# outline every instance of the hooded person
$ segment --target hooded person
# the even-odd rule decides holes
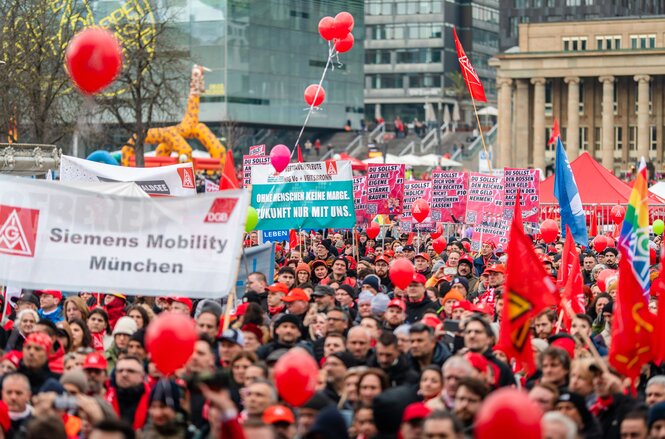
[[[104,308],[108,315],[110,327],[114,328],[119,319],[125,315],[125,307],[127,302],[125,296],[121,294],[110,294],[105,296],[104,301]]]
[[[176,438],[185,437],[187,430],[183,411],[180,402],[181,397],[179,388],[174,381],[166,379],[160,379],[150,392],[148,413],[149,415],[149,423],[145,426],[141,435],[141,439],[149,439]]]
[[[587,439],[598,439],[603,437],[601,429],[597,421],[587,407],[585,397],[577,393],[568,391],[564,391],[559,396],[555,405],[555,409],[570,418],[576,425],[581,436]]]
[[[337,408],[329,405],[321,410],[316,417],[313,425],[305,435],[303,439],[348,439],[349,435],[344,418]]]

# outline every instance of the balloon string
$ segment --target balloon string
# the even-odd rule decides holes
[[[315,107],[314,103],[315,104],[323,83],[326,74],[331,64],[332,59],[335,53],[335,51],[333,47],[329,45],[329,53],[328,58],[321,77],[313,100],[310,106],[304,122],[291,153],[290,158],[292,160],[295,153],[299,144],[305,128],[312,113]]]

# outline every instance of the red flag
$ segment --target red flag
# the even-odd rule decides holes
[[[584,308],[581,301],[583,298],[583,281],[578,257],[574,245],[572,250],[575,254],[569,254],[567,263],[570,265],[570,272],[566,277],[565,286],[562,297],[563,317],[563,327],[568,331],[570,331],[572,320],[569,314],[565,311],[566,305],[570,307],[575,314],[584,313]],[[563,271],[567,271],[563,262],[560,269]],[[567,239],[573,234],[568,234]]]
[[[478,75],[469,60],[458,38],[455,27],[453,27],[454,36],[458,59],[462,73],[469,91],[473,99],[482,102],[487,102],[483,86]]]
[[[568,225],[566,225],[566,237],[563,248],[560,267],[557,274],[557,283],[559,288],[563,288],[567,282],[568,276],[572,268],[572,264],[575,260],[575,258],[579,259],[576,251],[573,237]]]
[[[617,293],[611,327],[611,341],[609,353],[610,364],[622,374],[633,379],[639,376],[642,365],[652,360],[655,350],[651,346],[654,336],[655,317],[648,309],[639,281],[635,278],[631,264],[627,257],[621,257],[619,264],[619,271]]]
[[[596,207],[594,207],[592,211],[590,222],[591,222],[590,227],[589,235],[594,237],[598,235],[598,229],[597,214]]]
[[[657,365],[665,361],[665,337],[662,336],[665,332],[665,247],[661,249],[661,259],[659,275],[651,285],[650,294],[658,296],[658,317],[656,321],[654,334],[661,334],[660,338],[654,336],[653,344],[654,348],[654,361]]]
[[[289,248],[291,249],[296,249],[299,243],[297,232],[295,229],[291,229],[289,235]]]
[[[556,288],[552,279],[545,271],[528,238],[514,218],[510,232],[507,254],[508,258],[506,275],[504,304],[500,330],[500,345],[505,349],[508,356],[516,359],[517,363],[523,365],[530,374],[535,370],[534,357],[531,345],[531,320],[544,309],[557,303],[555,296]]]
[[[560,133],[558,121],[555,117],[554,119],[553,126],[550,136],[550,137],[547,143],[549,145],[556,142],[558,138],[559,136],[560,138]]]
[[[231,150],[227,151],[227,155],[221,177],[219,186],[219,190],[236,189],[240,187],[239,183],[237,179],[233,157]]]
[[[302,163],[304,162],[300,145],[298,143],[297,148],[297,153],[298,163]]]
[[[410,232],[408,236],[407,243],[407,245],[411,245],[413,244],[413,240],[415,236],[415,234],[414,232]]]

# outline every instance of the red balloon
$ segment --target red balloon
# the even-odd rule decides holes
[[[317,84],[311,84],[305,89],[304,96],[305,101],[308,105],[317,107],[323,103],[325,99],[325,91],[323,87],[321,87]],[[318,94],[316,93],[318,89]]]
[[[349,33],[344,38],[335,40],[335,49],[340,53],[344,53],[349,51],[353,46],[355,40],[353,34]]]
[[[367,235],[370,239],[374,239],[378,236],[381,231],[381,229],[380,225],[374,222],[373,222],[368,225],[368,226],[366,230]]]
[[[624,207],[620,205],[616,205],[614,206],[613,206],[610,212],[611,217],[614,223],[618,224],[622,223],[625,216],[626,211]]]
[[[603,251],[604,249],[608,247],[608,243],[607,238],[603,235],[598,235],[592,240],[594,250],[599,253]]]
[[[615,241],[612,237],[605,235],[605,239],[607,243],[607,247],[616,248]]]
[[[476,418],[475,437],[479,439],[495,439],[498,432],[510,432],[510,435],[522,439],[542,439],[541,421],[543,413],[540,407],[534,402],[529,399],[526,393],[514,388],[502,388],[490,394],[480,408]]]
[[[326,16],[321,19],[318,25],[318,30],[322,38],[327,41],[331,41],[335,37],[334,26],[334,20],[331,16]]]
[[[402,289],[406,289],[412,281],[415,273],[415,268],[412,262],[406,258],[398,258],[393,260],[390,266],[389,273],[389,277],[394,285]]]
[[[354,17],[348,12],[344,11],[337,14],[334,19],[335,23],[346,28],[350,33],[353,29],[354,25]]]
[[[413,217],[418,223],[422,223],[428,216],[430,212],[430,207],[427,201],[421,198],[419,198],[413,202],[411,208],[411,212]]]
[[[440,237],[443,233],[443,229],[441,224],[438,224],[436,227],[436,231],[430,233],[430,237],[434,240]]]
[[[616,270],[608,269],[603,269],[598,275],[597,280],[597,284],[601,292],[606,292],[607,288],[607,284],[609,279],[617,275],[617,271]]]
[[[198,336],[194,322],[190,317],[177,313],[168,312],[159,314],[147,327],[145,338],[147,352],[151,355],[151,360],[162,373],[168,375],[183,367],[192,355]]]
[[[333,26],[334,39],[342,39],[346,37],[351,31],[354,25],[353,18],[348,12],[341,12],[335,16]]]
[[[88,28],[75,35],[69,43],[65,54],[67,71],[71,79],[81,91],[87,94],[93,94],[99,92],[113,82],[122,68],[122,51],[119,43],[111,31],[100,28]]]
[[[298,407],[310,400],[316,391],[318,376],[318,367],[316,362],[313,357],[301,348],[293,348],[280,357],[275,365],[274,372],[274,379],[277,390],[283,400],[293,406]]]
[[[559,233],[558,225],[554,220],[548,219],[541,223],[540,229],[540,233],[543,240],[547,243],[551,243],[555,241]]]
[[[436,238],[438,239],[433,240],[432,244],[435,252],[439,254],[446,250],[447,244],[446,240],[442,237]]]

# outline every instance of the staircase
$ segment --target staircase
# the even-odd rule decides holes
[[[459,149],[452,154],[451,159],[462,163],[464,168],[470,170],[478,170],[479,154],[483,149],[482,138],[480,136],[475,139],[469,145]],[[488,131],[484,133],[485,143],[487,147],[488,151],[492,151],[497,139],[497,124]],[[470,133],[465,133],[467,137]]]

